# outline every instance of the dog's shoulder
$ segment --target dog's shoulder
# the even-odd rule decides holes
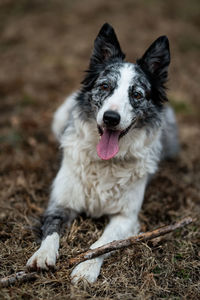
[[[52,126],[52,130],[57,140],[60,141],[60,139],[65,129],[73,120],[73,113],[72,113],[75,108],[76,104],[76,99],[78,92],[74,92],[74,93],[67,97],[61,106],[59,106],[59,107],[54,114],[53,119]]]

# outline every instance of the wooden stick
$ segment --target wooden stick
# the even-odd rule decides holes
[[[122,249],[138,243],[150,240],[168,233],[185,226],[193,222],[193,220],[190,216],[172,225],[165,226],[149,232],[139,234],[138,236],[134,236],[123,240],[114,241],[103,246],[95,249],[89,250],[85,252],[80,254],[76,257],[69,260],[69,264],[72,265],[77,264],[86,260],[94,258],[106,253],[119,249]],[[0,287],[7,287],[13,285],[17,283],[21,283],[37,279],[39,275],[35,272],[21,271],[9,276],[0,279]]]
[[[1,279],[0,280],[0,287],[7,287],[11,285],[13,285],[17,283],[21,283],[33,280],[37,278],[38,278],[38,274],[35,272],[31,272],[22,271],[18,272],[13,275],[7,276]]]
[[[83,253],[82,253],[75,257],[70,259],[69,262],[70,265],[75,265],[86,260],[91,259],[115,250],[122,249],[141,242],[147,241],[166,234],[175,230],[183,227],[189,224],[193,221],[191,217],[188,217],[172,225],[165,226],[149,232],[143,233],[140,234],[136,236],[130,237],[126,239],[114,241],[97,248],[89,250]]]

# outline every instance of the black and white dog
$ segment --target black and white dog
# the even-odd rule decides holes
[[[164,104],[167,100],[165,89],[168,68],[170,61],[169,43],[166,36],[159,37],[135,64],[124,61],[125,56],[121,49],[113,28],[108,24],[104,24],[99,33],[94,43],[94,48],[89,67],[80,90],[69,97],[55,113],[53,124],[53,131],[60,142],[63,153],[62,165],[53,183],[49,205],[43,217],[41,246],[27,262],[28,268],[47,269],[55,265],[59,247],[59,235],[65,224],[69,225],[78,214],[84,212],[88,215],[97,218],[103,215],[109,215],[110,220],[101,237],[91,247],[92,249],[114,240],[126,238],[137,233],[139,229],[138,216],[143,200],[146,185],[150,176],[157,170],[158,164],[161,159],[174,157],[178,151],[177,131],[175,118],[172,109]],[[75,267],[71,275],[73,283],[82,278],[94,283],[98,277],[105,255],[82,263]]]

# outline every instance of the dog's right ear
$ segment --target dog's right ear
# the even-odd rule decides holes
[[[90,67],[94,66],[97,64],[103,64],[108,61],[115,58],[118,58],[122,60],[125,58],[125,54],[121,51],[121,48],[114,30],[110,24],[106,23],[105,23],[100,30],[94,42],[94,47],[90,62]]]
[[[170,55],[169,42],[167,37],[165,36],[161,36],[157,39],[156,39],[139,60],[137,60],[137,64],[142,68],[144,72],[147,72],[155,77],[159,78],[159,80],[164,84],[167,79],[167,75],[168,67],[170,63]]]

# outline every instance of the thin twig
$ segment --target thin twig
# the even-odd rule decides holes
[[[97,248],[89,250],[83,253],[82,253],[75,257],[70,259],[69,262],[70,265],[75,265],[86,260],[91,259],[115,250],[122,249],[141,242],[147,241],[166,234],[175,230],[183,227],[189,224],[193,221],[191,217],[188,217],[172,225],[165,226],[149,232],[138,234],[140,235],[130,237],[126,239],[114,241]]]
[[[0,280],[0,287],[9,287],[7,286],[13,285],[17,283],[21,283],[34,280],[37,278],[38,278],[38,274],[35,272],[19,271],[21,272],[18,272],[13,275],[7,276],[1,279]]]
[[[95,249],[89,250],[85,252],[80,254],[74,258],[69,259],[69,265],[75,265],[86,260],[94,258],[106,253],[116,250],[125,248],[135,244],[153,239],[159,236],[161,236],[180,228],[181,228],[193,222],[193,220],[190,216],[172,225],[165,226],[152,231],[140,234],[138,236],[134,236],[123,240],[114,241],[103,246]],[[33,280],[38,278],[40,276],[35,272],[21,271],[14,274],[0,279],[0,287],[8,287],[8,286]]]

